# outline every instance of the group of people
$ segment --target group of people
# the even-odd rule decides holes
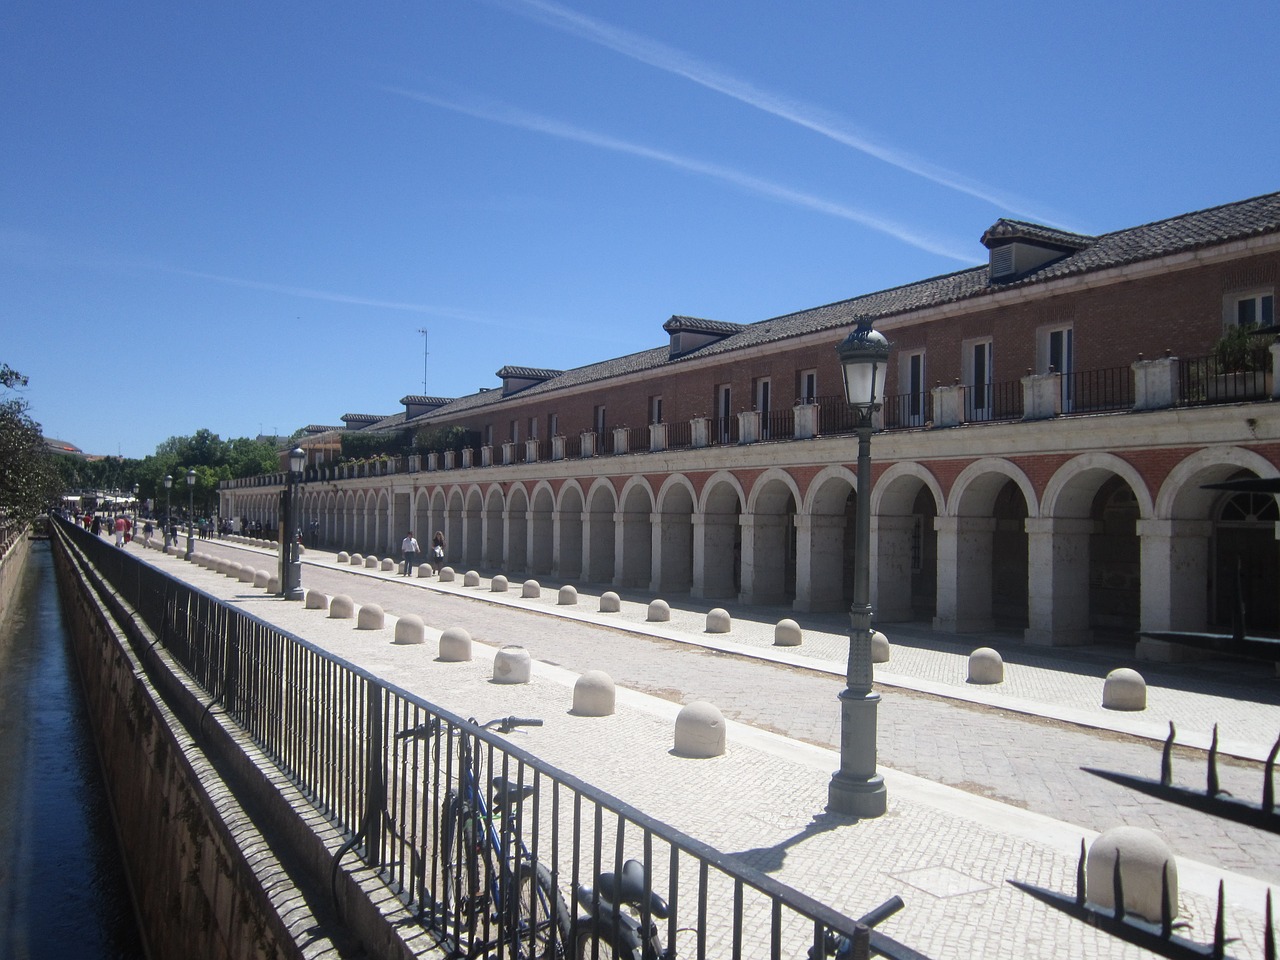
[[[412,577],[415,566],[422,562],[421,548],[412,531],[409,532],[402,542],[401,549],[404,559],[403,576]],[[432,539],[430,553],[427,559],[432,568],[433,576],[438,576],[443,565],[445,556],[445,539],[442,531],[436,531]]]

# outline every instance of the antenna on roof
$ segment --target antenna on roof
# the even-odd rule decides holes
[[[427,373],[428,341],[428,330],[425,328],[419,328],[417,332],[423,335],[424,339],[424,371],[422,391],[424,397],[427,393]]]

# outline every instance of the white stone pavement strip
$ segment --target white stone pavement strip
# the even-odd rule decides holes
[[[448,665],[434,660],[441,624],[428,624],[426,645],[394,645],[391,617],[383,631],[356,631],[351,621],[331,621],[321,612],[279,600],[173,558],[149,554],[148,560],[451,711],[482,718],[519,713],[543,717],[546,727],[511,737],[515,743],[723,851],[737,853],[754,866],[853,916],[893,893],[902,893],[908,908],[885,924],[884,931],[934,958],[1138,957],[1147,955],[1038,904],[1006,883],[1010,877],[1068,892],[1073,888],[1079,841],[1093,839],[1074,826],[884,769],[891,800],[887,816],[860,824],[823,813],[828,779],[838,763],[835,753],[730,722],[727,755],[709,760],[686,760],[671,754],[672,723],[681,705],[620,689],[614,717],[586,718],[569,715],[576,675],[536,660],[531,683],[513,686],[490,683],[494,650],[477,638],[474,662]],[[1238,957],[1261,957],[1261,914],[1266,884],[1180,859],[1181,905],[1191,939],[1210,939],[1218,878],[1226,878],[1229,934],[1241,939],[1231,950]]]

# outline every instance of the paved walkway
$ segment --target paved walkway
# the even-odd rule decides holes
[[[1050,651],[1021,647],[1005,636],[957,639],[904,624],[885,629],[894,643],[891,662],[876,667],[881,694],[879,756],[889,789],[889,815],[876,821],[853,823],[821,812],[840,734],[836,695],[842,687],[846,616],[800,617],[805,639],[798,649],[773,646],[773,624],[787,612],[738,608],[730,635],[705,633],[705,607],[672,610],[670,623],[647,623],[647,599],[627,598],[618,614],[599,614],[597,596],[583,591],[576,607],[561,606],[548,585],[538,599],[521,599],[519,582],[506,594],[471,588],[338,565],[324,551],[308,551],[303,576],[307,587],[380,604],[390,616],[418,613],[430,627],[425,647],[395,646],[333,620],[153,551],[143,555],[172,572],[456,712],[484,717],[516,712],[543,716],[548,725],[517,741],[543,757],[852,915],[898,891],[909,907],[885,925],[886,932],[934,957],[1145,956],[1038,906],[1004,882],[1010,876],[1069,891],[1080,841],[1119,823],[1148,827],[1163,835],[1180,857],[1181,903],[1192,939],[1209,940],[1217,879],[1226,877],[1229,934],[1240,938],[1232,956],[1261,956],[1261,912],[1266,885],[1280,883],[1280,838],[1137,795],[1081,771],[1083,765],[1157,776],[1160,743],[1172,718],[1182,743],[1206,744],[1213,719],[1221,723],[1223,747],[1242,758],[1264,756],[1280,730],[1279,684],[1272,669],[1204,664],[1188,667],[1133,664],[1106,650]],[[709,762],[670,757],[671,725],[680,704],[696,699],[714,702],[731,721],[729,753]],[[586,669],[605,669],[620,687],[618,715],[596,722],[568,716],[572,683]],[[1149,708],[1140,715],[1119,715],[1100,708],[1102,677],[1121,664],[1139,667],[1150,683]],[[518,688],[488,684],[490,668],[482,656],[509,642],[525,646],[537,662],[534,683]],[[966,684],[966,654],[984,643],[1005,653],[1007,681],[997,689]],[[435,663],[437,631],[463,625],[478,639],[476,662],[465,665]],[[1248,800],[1261,796],[1261,766],[1251,759],[1222,760],[1223,787]],[[1188,785],[1204,784],[1204,753],[1181,747],[1175,755],[1175,780]],[[263,550],[205,540],[196,549],[230,556],[269,569],[274,557]],[[584,722],[608,726],[608,737],[583,733]]]

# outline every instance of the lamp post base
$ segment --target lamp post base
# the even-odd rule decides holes
[[[870,819],[882,816],[887,812],[887,792],[882,776],[877,774],[866,780],[851,778],[847,779],[839,771],[833,775],[829,785],[827,812],[850,816],[860,819]]]
[[[887,809],[887,793],[883,778],[876,771],[877,712],[880,696],[871,690],[862,694],[847,689],[839,695],[841,706],[841,768],[833,774],[829,785],[828,812],[866,819],[883,816]]]

